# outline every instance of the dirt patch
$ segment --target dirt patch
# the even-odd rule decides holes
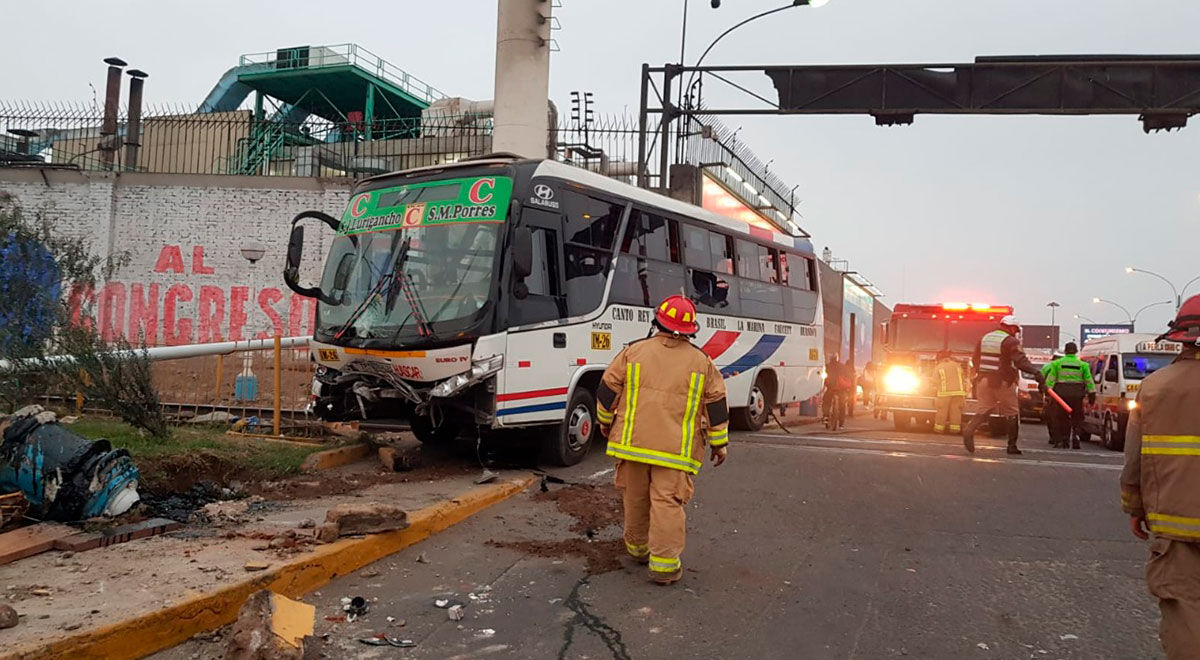
[[[587,574],[594,575],[614,571],[623,568],[622,558],[626,555],[623,539],[593,541],[583,538],[575,538],[561,541],[487,541],[488,546],[512,549],[532,556],[548,558],[560,558],[572,556],[585,558]]]
[[[340,495],[355,492],[375,485],[439,480],[444,478],[479,473],[480,467],[470,464],[454,462],[422,465],[405,472],[394,472],[377,467],[347,473],[341,470],[320,472],[285,480],[247,482],[246,492],[270,500],[313,499],[330,495]],[[372,461],[371,466],[378,465]]]
[[[585,534],[589,531],[598,532],[610,526],[621,524],[623,516],[621,499],[616,489],[611,486],[580,485],[536,494],[533,498],[535,501],[554,502],[558,510],[574,519],[570,529],[576,533]]]

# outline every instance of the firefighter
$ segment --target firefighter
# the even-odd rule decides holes
[[[937,392],[934,427],[935,433],[959,434],[962,430],[961,423],[967,392],[967,380],[961,364],[953,358],[949,351],[943,350],[936,355],[938,360],[935,370]]]
[[[963,442],[967,452],[974,453],[974,436],[975,429],[993,414],[999,415],[1004,421],[1007,438],[1007,455],[1018,455],[1022,453],[1017,445],[1019,430],[1019,407],[1017,399],[1018,371],[1026,373],[1043,385],[1044,378],[1036,366],[1032,364],[1024,352],[1018,338],[1019,326],[1013,318],[1007,317],[1002,320],[999,328],[983,336],[975,349],[973,362],[976,370],[975,391],[978,407],[977,412],[963,430]]]
[[[1055,447],[1067,448],[1069,442],[1072,448],[1080,449],[1079,437],[1083,418],[1083,401],[1086,394],[1090,404],[1094,405],[1096,396],[1094,383],[1089,364],[1077,358],[1078,346],[1073,342],[1068,342],[1064,347],[1065,356],[1053,361],[1043,370],[1046,388],[1055,392],[1071,409],[1070,414],[1050,397],[1046,397],[1045,407],[1048,412],[1048,422]]]
[[[1146,577],[1149,590],[1159,601],[1162,616],[1160,638],[1169,660],[1200,658],[1200,294],[1184,301],[1169,329],[1160,339],[1183,343],[1182,352],[1173,363],[1152,373],[1141,382],[1136,406],[1132,409],[1125,439],[1125,464],[1120,480],[1122,508],[1129,515],[1133,534],[1146,541],[1153,532]]]
[[[681,555],[685,544],[685,508],[693,493],[693,476],[699,472],[704,456],[706,440],[714,467],[726,461],[729,416],[724,379],[710,358],[690,342],[699,330],[694,303],[676,294],[663,301],[655,312],[653,336],[628,344],[609,365],[597,390],[597,416],[603,435],[608,438],[607,454],[617,459],[615,485],[624,492],[624,538],[627,551],[637,561],[648,564],[650,580],[662,584],[675,583],[682,577]]]

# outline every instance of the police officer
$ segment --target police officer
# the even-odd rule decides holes
[[[648,564],[650,580],[669,585],[682,578],[681,555],[686,541],[685,508],[693,493],[693,477],[701,468],[706,440],[716,467],[726,459],[729,416],[723,377],[710,358],[689,341],[699,330],[695,305],[685,297],[674,295],[662,302],[656,310],[653,336],[627,345],[606,369],[597,393],[597,418],[608,441],[607,454],[617,459],[615,485],[623,491],[625,547],[630,555],[639,562]]]
[[[1125,465],[1120,479],[1122,508],[1130,517],[1132,533],[1146,541],[1153,532],[1146,578],[1150,593],[1158,598],[1162,616],[1160,638],[1169,660],[1200,659],[1200,296],[1195,296],[1183,303],[1168,332],[1158,338],[1183,343],[1181,355],[1171,364],[1147,376],[1140,385],[1137,404],[1130,413],[1125,442]]]
[[[973,436],[976,428],[993,414],[1003,417],[1008,441],[1006,452],[1011,455],[1022,454],[1017,445],[1019,430],[1019,406],[1017,400],[1017,389],[1018,371],[1024,372],[1043,384],[1044,379],[1041,373],[1025,354],[1018,339],[1019,325],[1010,316],[1002,320],[999,328],[983,336],[974,351],[973,362],[977,373],[975,391],[978,407],[977,412],[963,430],[963,443],[968,452],[974,453]]]
[[[1064,356],[1051,362],[1043,371],[1045,378],[1045,387],[1055,392],[1071,409],[1070,414],[1050,397],[1046,396],[1045,406],[1049,417],[1048,421],[1054,446],[1066,449],[1069,440],[1074,449],[1080,449],[1080,430],[1083,419],[1083,401],[1086,393],[1090,404],[1094,405],[1096,396],[1095,387],[1089,364],[1077,358],[1078,347],[1073,341],[1065,345]]]

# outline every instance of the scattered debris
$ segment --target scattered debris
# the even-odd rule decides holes
[[[237,421],[238,417],[226,411],[214,411],[212,412],[194,416],[185,421],[194,424],[216,424],[231,423]]]
[[[452,607],[466,605],[462,601],[454,599],[440,598],[434,600],[434,606],[441,609],[447,609]]]
[[[292,600],[267,590],[262,590],[251,595],[241,609],[226,648],[225,660],[301,660],[304,656],[304,640],[313,634],[315,610],[314,606]]]
[[[1079,638],[1077,635],[1068,633],[1069,634],[1064,634],[1060,635],[1060,639],[1065,641],[1072,640],[1078,640]]]
[[[359,577],[366,579],[377,577],[381,574],[379,571],[373,568],[359,572]]]
[[[182,528],[182,523],[163,518],[154,518],[137,523],[115,527],[99,533],[80,533],[56,540],[53,548],[73,552],[80,552],[119,544],[162,534]]]
[[[404,529],[408,527],[407,513],[401,508],[394,505],[378,503],[348,503],[335,506],[327,510],[326,523],[317,535],[322,536],[325,528],[331,525],[335,527],[338,537],[379,533]]]
[[[78,534],[75,529],[59,523],[45,522],[17,529],[0,534],[0,564],[6,564],[50,550],[58,540]]]
[[[415,561],[418,563],[426,564],[430,563],[426,556],[424,552],[420,552]]]
[[[3,443],[0,447],[0,490],[7,492],[22,492],[28,501],[31,515],[40,520],[74,521],[99,516],[116,516],[126,512],[140,500],[137,490],[139,473],[127,450],[113,450],[109,441],[102,439],[93,442],[57,423],[55,415],[35,405],[22,408],[4,421]]]
[[[385,446],[378,449],[378,455],[381,463],[385,470],[392,472],[406,472],[415,469],[419,463],[419,458],[415,452],[409,451],[404,451],[394,447]]]
[[[266,570],[271,565],[267,562],[255,561],[251,561],[244,564],[244,570],[248,572],[256,572]]]
[[[535,495],[534,500],[553,502],[558,510],[574,519],[570,529],[575,533],[585,534],[590,530],[595,533],[608,527],[620,524],[622,520],[622,507],[618,490],[608,486],[581,485],[557,490],[548,493]]]
[[[311,529],[316,527],[316,522],[311,518],[305,518],[297,524],[298,528],[303,529]]]
[[[193,513],[193,518],[218,525],[233,524],[242,524],[250,521],[252,517],[250,510],[252,506],[264,500],[259,496],[252,496],[244,499],[209,502]]]
[[[500,475],[498,473],[486,468],[484,468],[480,476],[474,480],[474,484],[485,484],[495,480]]]
[[[401,648],[408,648],[415,647],[416,643],[412,640],[407,640],[389,636],[384,633],[380,633],[372,637],[359,639],[360,643],[373,646],[389,646]]]
[[[370,604],[364,597],[356,596],[354,598],[342,598],[343,610],[347,613],[345,621],[352,622],[364,615],[370,610]]]
[[[588,574],[595,575],[618,570],[623,567],[623,559],[627,554],[622,539],[613,539],[593,541],[581,537],[564,540],[548,541],[502,541],[490,540],[486,543],[493,547],[507,548],[538,557],[550,558],[570,556],[583,557],[586,561]]]
[[[983,642],[981,642],[976,645],[978,649],[985,650],[990,650],[990,646]]]
[[[477,637],[488,638],[493,637],[496,633],[495,629],[486,628],[478,631],[476,635]]]
[[[337,540],[339,536],[339,526],[332,524],[326,524],[317,528],[315,534],[316,539],[323,543],[331,543]]]
[[[51,590],[43,588],[37,588],[30,590],[30,594],[34,596],[48,597],[53,595],[53,592]]]
[[[8,605],[0,604],[0,629],[5,629],[15,627],[19,622],[19,616],[15,609]]]
[[[464,605],[453,605],[447,609],[448,619],[455,621],[461,621],[465,616]]]
[[[334,623],[343,623],[347,622],[347,617],[344,615],[333,615],[324,617],[326,621]]]

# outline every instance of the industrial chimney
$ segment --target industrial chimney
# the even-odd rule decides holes
[[[104,60],[108,66],[104,111],[99,148],[104,169],[111,169],[115,154],[120,142],[116,139],[122,69],[128,64],[119,58],[111,57]]]
[[[129,93],[128,112],[128,120],[126,128],[125,143],[126,152],[125,159],[125,169],[132,170],[137,168],[140,143],[140,124],[142,109],[144,80],[149,74],[137,69],[127,71],[131,77]]]

